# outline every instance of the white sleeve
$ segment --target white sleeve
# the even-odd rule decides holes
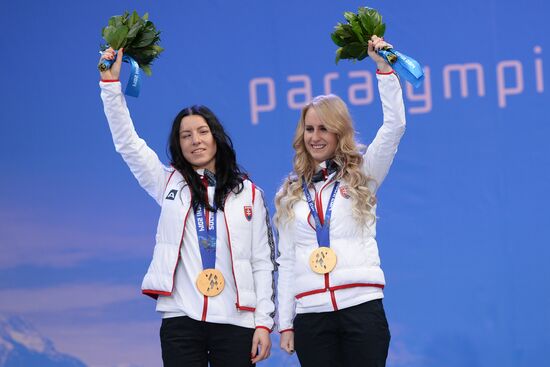
[[[252,251],[251,263],[257,300],[256,301],[256,309],[254,314],[256,327],[262,327],[272,330],[274,325],[275,305],[274,301],[275,297],[274,270],[276,270],[275,257],[275,246],[270,219],[264,199],[262,190],[257,187],[252,189],[256,191],[253,210]]]
[[[400,141],[405,131],[405,112],[401,86],[398,77],[393,73],[389,75],[377,74],[378,84],[383,111],[383,123],[376,135],[373,141],[368,147],[363,157],[363,170],[367,176],[372,178],[376,181],[370,184],[369,188],[372,192],[376,192],[385,178],[393,161],[395,155]]]
[[[122,92],[120,82],[100,82],[101,92],[101,96],[104,106],[104,111],[108,121],[116,151],[120,154],[141,186],[161,205],[166,182],[170,174],[173,170],[163,165],[154,151],[148,147],[144,140],[139,137],[136,132]]]
[[[294,223],[287,223],[278,227],[278,247],[279,255],[277,259],[278,266],[278,285],[277,289],[278,303],[278,328],[279,332],[291,329],[293,329],[293,322],[295,315],[296,304],[293,284],[294,280],[295,252],[293,234],[291,228]]]

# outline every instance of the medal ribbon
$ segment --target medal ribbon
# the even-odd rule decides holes
[[[315,221],[316,232],[317,240],[319,247],[330,247],[330,235],[329,231],[330,227],[330,222],[333,205],[335,200],[339,185],[339,181],[335,182],[326,211],[324,218],[324,222],[322,224],[318,213],[313,202],[311,195],[309,192],[305,178],[302,177],[302,188],[310,209],[311,214]]]
[[[204,205],[200,205],[195,212],[195,221],[198,241],[201,257],[203,268],[203,270],[208,269],[215,269],[216,253],[216,243],[217,239],[216,222],[216,212],[207,213]]]
[[[379,50],[378,52],[395,71],[398,75],[406,80],[412,84],[415,88],[419,87],[422,83],[424,79],[424,73],[421,66],[417,61],[412,58],[405,55],[392,48],[386,50]],[[388,55],[394,55],[398,58],[393,64],[388,59]]]
[[[139,65],[135,59],[128,55],[124,55],[122,61],[128,63],[130,63],[131,67],[130,76],[125,90],[125,94],[134,97],[138,97],[140,92],[141,86],[141,79],[139,71],[140,71]],[[102,60],[102,64],[103,64],[110,68],[115,61],[116,57],[115,60]],[[117,55],[119,51],[115,51],[115,55]]]

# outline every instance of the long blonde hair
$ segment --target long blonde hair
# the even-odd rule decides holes
[[[367,185],[372,179],[366,176],[362,170],[363,159],[359,149],[364,148],[355,141],[355,132],[352,120],[347,107],[343,100],[336,95],[330,94],[316,97],[302,109],[300,118],[294,135],[293,146],[295,153],[293,161],[293,173],[287,177],[278,192],[275,199],[276,209],[275,221],[278,226],[294,219],[293,205],[301,199],[303,195],[301,177],[304,177],[307,183],[311,183],[311,179],[316,170],[317,164],[308,152],[304,141],[305,119],[308,109],[313,108],[329,132],[336,134],[338,142],[333,160],[337,163],[340,168],[336,180],[345,180],[348,186],[347,191],[353,201],[352,208],[353,216],[359,224],[376,221],[371,211],[376,202],[376,198]]]

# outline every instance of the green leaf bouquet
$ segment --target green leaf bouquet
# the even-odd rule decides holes
[[[102,36],[106,43],[101,48],[103,51],[110,47],[116,50],[123,48],[124,54],[133,58],[148,77],[152,74],[151,65],[164,49],[159,45],[160,39],[160,33],[156,28],[153,22],[148,20],[148,13],[146,13],[141,18],[135,10],[131,15],[127,10],[123,15],[112,16],[109,20],[107,26],[102,29]],[[104,62],[109,60],[104,60],[97,66],[101,72],[109,69],[112,63]]]
[[[368,42],[373,35],[383,37],[387,26],[382,21],[382,16],[377,10],[366,7],[360,7],[358,13],[348,12],[343,13],[347,23],[339,23],[335,26],[334,31],[331,35],[333,42],[339,47],[336,51],[336,64],[342,59],[362,60],[368,57]],[[393,63],[395,60],[388,60]]]

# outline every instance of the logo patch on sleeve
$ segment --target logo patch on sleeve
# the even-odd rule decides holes
[[[252,218],[253,213],[252,210],[252,206],[244,206],[244,213],[245,217],[249,222]]]
[[[177,197],[176,196],[178,190],[174,189],[172,190],[168,193],[168,194],[165,199],[169,200],[173,200]]]
[[[350,196],[347,190],[347,186],[340,186],[339,190],[342,197],[346,198],[344,199],[349,199],[350,197]]]

